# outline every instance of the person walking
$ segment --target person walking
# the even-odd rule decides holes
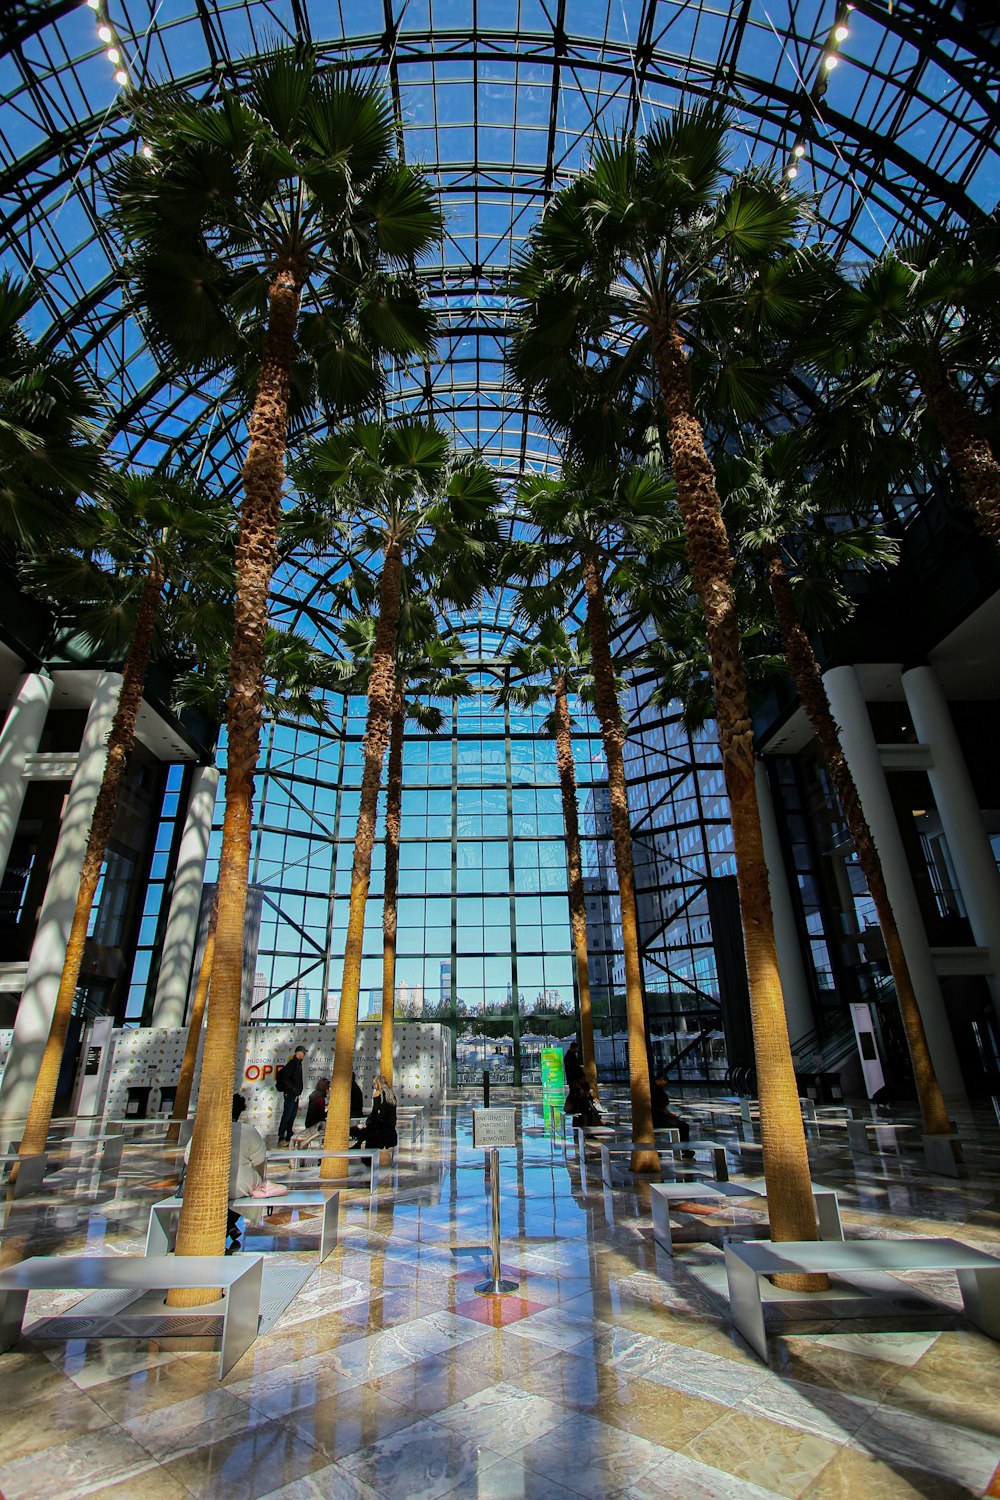
[[[306,1054],[306,1049],[300,1045],[295,1050],[282,1069],[278,1087],[285,1098],[278,1130],[278,1147],[289,1147],[299,1105],[299,1100],[304,1088],[303,1060]]]
[[[352,1119],[359,1118],[364,1115],[364,1101],[362,1089],[356,1078],[357,1077],[352,1070],[350,1114]]]

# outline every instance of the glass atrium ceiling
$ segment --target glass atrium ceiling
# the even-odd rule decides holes
[[[552,192],[583,164],[594,127],[645,126],[684,99],[724,98],[733,110],[732,162],[798,168],[797,186],[816,197],[819,235],[848,261],[877,251],[898,232],[993,207],[1000,195],[997,82],[1000,71],[1000,27],[985,18],[992,6],[957,0],[860,0],[855,7],[827,0],[359,0],[7,0],[0,23],[2,262],[36,282],[43,295],[37,332],[86,359],[106,394],[123,457],[153,465],[178,444],[205,454],[206,476],[236,490],[242,434],[211,389],[180,389],[163,380],[136,327],[122,315],[113,257],[102,223],[104,175],[111,155],[131,140],[123,98],[135,87],[174,78],[207,97],[218,79],[238,77],[247,59],[273,43],[309,38],[324,56],[384,77],[396,100],[407,159],[423,164],[444,195],[449,230],[440,260],[424,269],[445,329],[436,362],[399,383],[396,404],[434,414],[461,442],[480,448],[508,474],[552,460],[549,437],[504,382],[505,274],[515,251]]]

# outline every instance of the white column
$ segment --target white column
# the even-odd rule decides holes
[[[995,1004],[1000,1004],[1000,876],[948,704],[934,668],[923,666],[906,671],[901,679],[919,742],[930,747],[932,762],[927,774],[976,945],[989,950],[994,969],[990,982]]]
[[[205,869],[220,771],[214,766],[196,768],[182,835],[161,957],[151,1022],[154,1027],[181,1027],[184,1023],[191,968],[196,940]]]
[[[91,822],[107,759],[107,741],[123,681],[119,673],[106,672],[99,677],[85,728],[77,765],[63,809],[59,834],[15,1022],[10,1052],[0,1087],[0,1123],[22,1121],[26,1117],[54,1010]]]
[[[824,682],[848,765],[851,770],[882,865],[889,899],[893,909],[934,1066],[943,1093],[950,1099],[963,1099],[965,1089],[920,907],[860,682],[853,666],[842,666],[825,672]]]
[[[50,677],[32,673],[21,679],[0,733],[0,878],[5,870],[29,781],[23,775],[27,755],[37,753],[53,690],[53,682]]]
[[[765,860],[767,868],[779,969],[788,1031],[793,1048],[797,1040],[816,1029],[816,1021],[811,1004],[806,970],[803,959],[786,864],[781,844],[771,789],[764,764],[759,759],[756,766],[756,782]]]

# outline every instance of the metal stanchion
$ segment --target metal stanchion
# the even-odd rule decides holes
[[[477,1294],[486,1295],[502,1295],[517,1291],[518,1282],[503,1279],[501,1273],[500,1192],[500,1172],[499,1151],[494,1147],[490,1152],[491,1200],[492,1210],[492,1274],[491,1278],[475,1285],[474,1289]]]

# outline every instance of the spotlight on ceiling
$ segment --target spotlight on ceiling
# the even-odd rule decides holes
[[[828,53],[823,60],[823,65],[827,71],[831,71],[837,66],[839,59],[835,53]]]

